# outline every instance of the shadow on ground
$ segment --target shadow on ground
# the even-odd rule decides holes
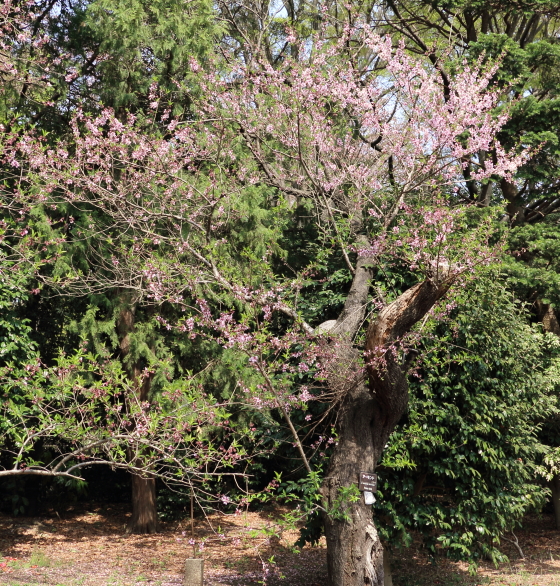
[[[182,584],[184,560],[193,555],[193,547],[189,544],[190,523],[163,523],[159,534],[142,536],[125,534],[129,513],[117,506],[71,510],[63,516],[23,517],[0,516],[0,553],[6,566],[0,566],[0,583],[12,586],[25,584],[63,586],[129,586],[139,584],[154,586],[174,586]],[[281,540],[271,539],[258,531],[274,523],[273,514],[260,512],[237,516],[216,514],[207,519],[197,519],[194,526],[197,548],[204,541],[203,551],[196,554],[205,557],[205,586],[249,586],[266,583],[271,586],[323,586],[326,582],[325,546],[304,549],[297,554],[290,546],[297,538],[297,533],[283,535]]]
[[[147,536],[127,535],[125,529],[129,515],[125,509],[114,506],[71,510],[61,518],[56,515],[31,518],[0,516],[0,584],[10,586],[32,584],[37,586],[181,586],[185,558],[193,556],[189,522],[162,524],[161,533]],[[198,544],[204,542],[205,586],[323,586],[327,585],[326,564],[326,550],[323,542],[316,548],[305,548],[298,553],[291,547],[298,536],[297,532],[286,532],[278,539],[270,539],[257,531],[274,524],[274,513],[260,512],[237,516],[216,514],[207,519],[196,519],[195,538]],[[477,577],[470,575],[466,564],[452,562],[442,557],[432,564],[419,543],[392,554],[393,586],[476,586],[480,585],[513,586],[560,586],[560,532],[556,530],[553,515],[528,519],[523,530],[515,533],[526,556],[522,561],[512,544],[504,542],[503,550],[512,561],[496,569],[489,563],[482,563]]]

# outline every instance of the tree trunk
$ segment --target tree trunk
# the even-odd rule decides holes
[[[144,478],[132,473],[131,487],[132,491],[132,516],[127,527],[127,533],[144,534],[152,534],[158,531],[156,492],[155,478]],[[130,334],[134,331],[135,305],[126,304],[121,310],[117,323],[117,330],[120,342],[121,358],[125,361],[130,352]],[[131,379],[138,395],[138,400],[142,402],[148,399],[150,387],[150,380],[148,376],[142,380],[142,372],[141,365],[137,361],[127,367]],[[140,468],[142,462],[134,461],[134,456],[129,453],[129,458],[132,464],[137,462]]]
[[[408,401],[408,386],[405,366],[399,362],[397,348],[399,341],[434,305],[448,290],[452,280],[440,281],[427,280],[411,288],[382,310],[368,328],[366,339],[366,373],[370,383],[366,385],[366,375],[360,364],[360,352],[350,346],[350,340],[339,342],[337,360],[329,380],[330,387],[342,396],[337,425],[338,439],[322,489],[325,505],[330,514],[325,515],[325,528],[329,577],[331,586],[385,586],[383,550],[373,519],[371,506],[366,505],[362,496],[357,502],[350,502],[348,498],[342,499],[342,491],[358,484],[359,472],[373,472],[392,431],[406,409]],[[348,313],[346,306],[333,331],[344,334],[353,334],[352,330],[347,330],[339,325]],[[351,291],[350,298],[356,305],[361,296]],[[363,289],[363,276],[359,276],[357,271],[353,286],[361,279]]]
[[[535,305],[538,318],[542,323],[544,331],[556,334],[558,336],[560,336],[560,321],[554,309],[551,305],[542,303],[542,301],[536,300]]]
[[[557,529],[560,530],[560,475],[556,473],[553,477],[550,483],[552,494],[552,501],[554,508],[555,517],[556,525]]]
[[[327,541],[327,557],[329,578],[331,586],[358,586],[369,585],[384,586],[383,549],[373,522],[371,505],[366,505],[361,495],[358,502],[341,501],[341,488],[357,485],[360,472],[373,472],[380,454],[375,451],[373,442],[375,414],[374,398],[364,382],[358,382],[346,395],[340,412],[338,424],[339,437],[323,487],[324,500],[331,514],[325,515],[325,533]]]
[[[390,563],[389,556],[387,551],[385,551],[383,560],[384,574],[384,586],[393,586],[392,573]]]
[[[132,475],[132,516],[127,528],[127,533],[146,534],[152,534],[157,532],[158,526],[156,498],[156,490],[155,479],[151,478],[143,478],[137,475]]]

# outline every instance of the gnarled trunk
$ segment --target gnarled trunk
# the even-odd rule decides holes
[[[132,515],[127,528],[127,533],[144,534],[152,534],[157,532],[158,527],[155,478],[144,478],[132,473],[131,485],[132,491]],[[126,304],[121,310],[117,323],[117,330],[119,337],[122,360],[126,359],[130,352],[130,334],[134,329],[135,305]],[[147,401],[150,388],[150,381],[149,377],[142,379],[142,371],[141,366],[137,361],[127,367],[130,377],[134,384],[138,400],[142,402]],[[132,464],[142,468],[142,463],[138,457],[129,452],[128,457]]]
[[[337,423],[338,443],[334,450],[322,489],[326,508],[332,513],[324,516],[330,586],[385,586],[384,574],[383,549],[373,521],[372,508],[361,498],[356,502],[340,501],[341,490],[358,484],[359,472],[374,472],[390,434],[406,409],[408,401],[408,386],[405,366],[400,363],[392,345],[398,344],[400,339],[421,319],[448,290],[452,280],[441,282],[427,280],[408,290],[381,311],[368,328],[366,343],[367,380],[360,366],[359,351],[350,347],[350,342],[341,345],[337,363],[329,382],[342,396]],[[344,335],[353,335],[353,330],[344,328],[343,321],[349,312],[347,306],[332,331]],[[368,284],[361,296],[352,291],[349,297],[354,305],[360,303],[365,306]],[[353,287],[360,281],[363,290],[363,280],[356,272]]]
[[[339,439],[330,462],[328,473],[323,486],[324,500],[329,511],[334,511],[334,515],[325,515],[325,533],[327,541],[328,572],[331,586],[347,586],[384,585],[383,558],[383,550],[373,521],[371,505],[365,505],[363,497],[356,503],[340,502],[340,489],[358,484],[358,476],[361,471],[373,472],[380,453],[376,452],[372,439],[374,435],[375,401],[364,380],[349,390],[344,398],[338,421]]]

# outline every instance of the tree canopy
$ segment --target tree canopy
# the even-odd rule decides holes
[[[327,536],[329,572],[333,585],[384,584],[383,549],[407,543],[411,530],[422,533],[432,555],[441,550],[475,564],[481,555],[501,560],[500,541],[549,497],[544,482],[557,474],[558,358],[558,239],[557,8],[555,2],[388,2],[340,5],[163,1],[5,2],[0,7],[2,202],[0,257],[0,353],[2,454],[0,476],[66,476],[78,481],[83,468],[104,464],[132,472],[133,531],[157,531],[156,477],[192,492],[199,506],[247,502],[247,483],[266,500],[279,481],[278,498],[298,501],[307,523],[301,542]],[[378,471],[379,489],[374,509],[359,494],[357,473]],[[276,470],[270,455],[276,453],[292,464]]]

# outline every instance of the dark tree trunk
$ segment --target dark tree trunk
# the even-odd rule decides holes
[[[553,477],[550,483],[551,490],[552,494],[552,502],[554,507],[556,526],[559,531],[560,529],[560,475],[556,474]]]
[[[547,332],[553,333],[560,337],[560,321],[554,309],[551,305],[542,303],[542,301],[536,300],[535,305],[538,318],[543,323],[543,329]]]
[[[132,515],[126,529],[126,533],[143,534],[152,534],[158,532],[158,522],[156,492],[156,482],[154,478],[150,478],[142,477],[136,474],[131,474],[131,487]],[[138,456],[134,461],[134,456],[130,454],[129,457],[130,461],[139,467],[143,466],[141,460]]]
[[[155,478],[144,478],[132,473],[132,516],[127,527],[127,533],[144,534],[152,534],[157,532],[158,527]],[[119,336],[121,356],[125,363],[130,351],[130,334],[134,331],[135,305],[125,304],[121,311],[117,323],[117,331]],[[141,365],[137,361],[127,366],[128,373],[133,382],[138,396],[138,400],[142,402],[148,399],[150,387],[150,377],[142,379],[142,372]],[[129,453],[129,458],[131,462],[139,467],[143,466],[139,458]]]
[[[448,290],[451,281],[439,282],[427,280],[411,288],[382,310],[368,328],[366,340],[366,374],[360,364],[360,352],[352,347],[349,337],[354,334],[362,318],[353,321],[352,328],[344,327],[349,314],[358,315],[358,305],[364,308],[370,283],[359,270],[369,271],[366,259],[362,259],[362,267],[359,260],[352,288],[343,312],[332,331],[347,337],[346,344],[340,342],[336,365],[329,380],[331,387],[342,396],[337,423],[338,439],[322,489],[326,508],[334,513],[325,515],[325,528],[330,586],[385,586],[384,574],[383,549],[373,521],[372,508],[361,498],[355,503],[340,500],[341,490],[358,484],[359,472],[374,472],[390,434],[406,409],[408,401],[408,389],[406,369],[399,361],[394,347],[416,322],[420,320]]]
[[[506,210],[511,220],[511,222],[515,224],[522,223],[522,214],[520,214],[521,206],[519,199],[517,188],[514,183],[505,179],[501,179],[500,184],[502,193],[507,202]]]
[[[152,534],[157,532],[158,527],[155,478],[143,478],[136,475],[132,475],[132,516],[126,532],[140,534]]]
[[[384,575],[384,586],[393,586],[392,574],[389,557],[387,550],[386,552],[385,550],[383,559]]]

